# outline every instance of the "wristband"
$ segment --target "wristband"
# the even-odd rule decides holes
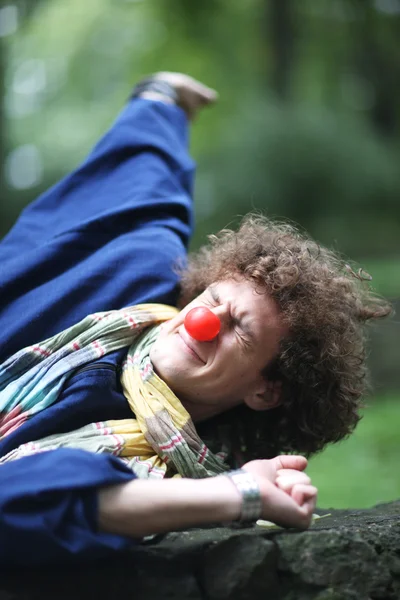
[[[140,82],[135,86],[131,95],[132,98],[139,97],[141,93],[151,91],[167,97],[171,99],[176,105],[178,101],[178,94],[176,90],[172,85],[167,82],[160,79],[150,77],[145,79]]]
[[[259,486],[252,474],[242,469],[227,472],[226,476],[230,478],[242,496],[242,501],[241,514],[239,520],[243,522],[256,521],[261,517],[262,507],[262,501]]]

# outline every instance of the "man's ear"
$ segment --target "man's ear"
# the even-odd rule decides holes
[[[281,402],[281,395],[282,385],[280,381],[268,381],[264,380],[254,391],[246,395],[243,402],[250,408],[257,411],[268,410],[277,407]]]

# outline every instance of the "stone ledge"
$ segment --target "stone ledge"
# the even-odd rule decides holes
[[[0,600],[88,600],[92,597],[98,600],[115,600],[128,597],[137,600],[244,600],[253,599],[284,600],[400,600],[400,500],[366,510],[328,510],[332,516],[317,521],[309,530],[302,532],[256,527],[244,529],[217,528],[171,533],[159,541],[139,547],[113,561],[65,569],[55,568],[2,573],[0,587]]]

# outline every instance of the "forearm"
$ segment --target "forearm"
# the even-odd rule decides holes
[[[242,499],[240,494],[230,480],[222,475],[214,478],[196,480],[192,479],[136,480],[123,484],[101,489],[99,495],[98,527],[100,531],[128,536],[136,538],[148,535],[219,522],[228,522],[236,519],[240,516]]]
[[[98,516],[97,524],[100,532],[123,535],[135,538],[153,534],[209,524],[234,521],[242,517],[250,507],[254,509],[254,490],[252,485],[249,486],[248,477],[253,477],[260,494],[260,517],[274,522],[286,527],[307,528],[310,524],[317,497],[317,489],[312,485],[308,476],[302,472],[308,463],[303,456],[279,456],[271,460],[256,460],[245,464],[246,481],[241,483],[223,475],[200,480],[186,479],[174,479],[157,481],[145,480],[136,480],[119,485],[101,489],[99,493]]]

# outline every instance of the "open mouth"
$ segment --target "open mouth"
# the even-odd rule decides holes
[[[189,336],[182,335],[181,331],[180,330],[176,333],[178,333],[179,337],[182,342],[182,344],[187,352],[189,354],[195,359],[203,364],[206,364],[206,360],[205,362],[199,355],[191,344],[189,339],[185,339]]]

